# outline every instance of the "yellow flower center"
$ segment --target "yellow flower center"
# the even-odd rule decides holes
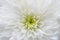
[[[27,28],[29,28],[33,27],[36,23],[36,18],[35,20],[34,16],[29,15],[26,17],[25,26],[27,26]]]
[[[28,14],[30,15],[25,15],[27,16],[23,19],[25,20],[24,23],[25,28],[29,30],[36,30],[35,24],[36,26],[38,19],[36,15],[34,15]]]

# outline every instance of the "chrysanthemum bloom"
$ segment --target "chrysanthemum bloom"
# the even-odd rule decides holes
[[[3,0],[1,1],[0,10],[0,40],[59,40],[58,37],[57,33],[60,31],[58,31],[59,29],[58,30],[59,26],[57,19],[58,17],[57,11],[59,9],[55,7],[58,7],[53,3],[56,1],[46,0],[5,0],[7,1]]]

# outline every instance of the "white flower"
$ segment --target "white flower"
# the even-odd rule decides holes
[[[60,31],[58,31],[59,29],[59,25],[57,19],[59,17],[59,13],[56,13],[59,11],[56,11],[60,8],[58,7],[58,8],[54,7],[57,5],[58,6],[57,4],[55,6],[55,1],[53,0],[54,1],[50,0],[2,0],[0,6],[0,40],[59,40],[58,37],[57,33]]]

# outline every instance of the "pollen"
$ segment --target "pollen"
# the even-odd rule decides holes
[[[33,28],[33,27],[36,23],[36,17],[35,19],[33,15],[27,15],[25,23],[26,28],[29,29]]]
[[[36,16],[38,15],[30,14],[26,14],[24,18],[24,23],[23,21],[24,27],[25,29],[30,30],[34,30],[38,29],[39,21],[41,20]]]

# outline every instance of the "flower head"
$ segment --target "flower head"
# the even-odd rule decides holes
[[[56,33],[58,32],[54,29],[57,29],[58,28],[58,24],[55,17],[55,12],[51,7],[51,3],[50,5],[51,1],[45,0],[6,0],[7,4],[8,3],[6,7],[5,5],[3,9],[2,7],[2,11],[3,11],[5,12],[1,12],[4,14],[0,14],[4,16],[1,16],[1,20],[2,24],[1,22],[0,24],[6,25],[4,26],[3,27],[4,30],[0,29],[4,32],[0,32],[1,33],[1,37],[5,37],[9,37],[9,40],[50,40],[57,39]],[[2,38],[0,39],[4,40]]]

